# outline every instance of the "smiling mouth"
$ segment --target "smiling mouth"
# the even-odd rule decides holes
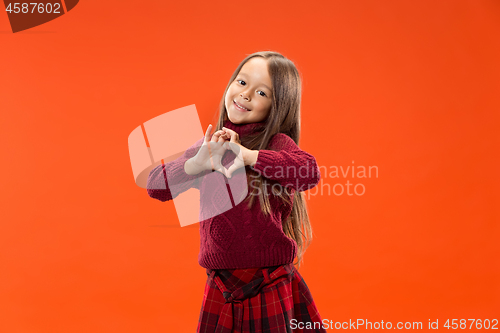
[[[238,105],[235,100],[234,102],[233,100],[233,105],[234,103],[235,107],[242,111],[251,111],[247,109]]]

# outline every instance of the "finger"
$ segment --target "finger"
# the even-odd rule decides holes
[[[211,142],[218,142],[221,135],[225,134],[226,133],[222,130],[218,130],[220,131],[215,132],[212,137]]]
[[[217,167],[216,166],[215,171],[219,172],[225,176],[227,177],[227,169],[225,167],[221,166],[222,167]]]
[[[217,171],[223,174],[224,175],[226,175],[226,169],[222,164],[220,160],[220,159],[213,160],[212,158],[213,162],[213,170]]]
[[[209,158],[212,159],[213,154],[212,150],[215,148],[212,146],[212,142],[210,141],[211,142],[207,142],[206,146],[207,146],[209,154]]]
[[[229,136],[231,142],[235,142],[239,143],[239,135],[235,131],[228,129],[224,127],[223,128]]]
[[[230,135],[228,133],[224,132],[219,138],[219,141],[217,142],[221,143],[225,142],[229,140],[230,140]]]
[[[231,178],[232,177],[232,173],[241,167],[242,166],[235,164],[237,163],[234,163],[227,169],[226,174],[227,178]]]
[[[205,135],[204,141],[207,142],[209,141],[210,137],[210,133],[212,125],[210,123],[209,126],[207,128]]]

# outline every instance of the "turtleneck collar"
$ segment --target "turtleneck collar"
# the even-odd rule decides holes
[[[267,122],[263,121],[254,123],[239,124],[235,124],[233,123],[228,119],[227,118],[224,122],[224,127],[225,127],[234,131],[238,134],[240,138],[245,136],[253,132],[260,131],[264,130],[265,124]]]

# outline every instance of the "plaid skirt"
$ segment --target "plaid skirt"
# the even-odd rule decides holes
[[[208,277],[206,285],[198,324],[197,333],[279,333],[320,333],[327,333],[322,325],[320,316],[309,289],[299,272],[295,268],[291,263],[286,265],[260,268],[221,270],[206,269]]]

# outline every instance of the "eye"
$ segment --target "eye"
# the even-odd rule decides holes
[[[267,96],[263,91],[259,91],[263,93],[261,94],[259,93],[260,96],[266,97]],[[244,82],[246,81],[241,80],[240,81],[239,79],[235,81],[240,82],[246,83]],[[241,84],[244,85],[246,84]]]

